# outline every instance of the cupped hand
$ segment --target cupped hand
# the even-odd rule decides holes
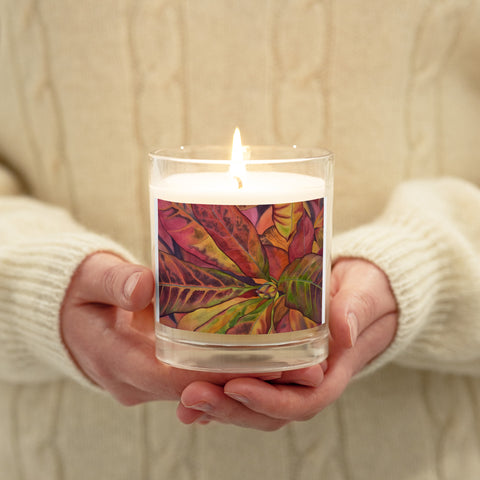
[[[308,420],[337,399],[343,392],[354,375],[385,350],[393,340],[396,332],[398,315],[396,302],[385,273],[374,265],[361,259],[342,259],[337,261],[332,270],[329,328],[331,332],[330,351],[327,368],[326,364],[284,373],[279,380],[266,381],[256,378],[236,378],[226,382],[223,386],[201,381],[191,383],[183,392],[177,411],[178,418],[185,423],[207,423],[212,420],[263,430],[275,430],[292,421]]]
[[[222,385],[236,376],[195,372],[170,367],[158,361],[155,356],[155,343],[152,298],[154,290],[154,280],[152,272],[145,267],[128,263],[114,255],[106,253],[95,253],[85,259],[74,274],[66,294],[61,311],[60,326],[63,340],[72,358],[83,372],[91,381],[107,391],[122,404],[131,405],[156,400],[178,400],[184,388],[191,383],[197,381],[211,382],[211,386]],[[263,378],[276,378],[281,374],[272,374]]]

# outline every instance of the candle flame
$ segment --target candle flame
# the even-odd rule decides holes
[[[244,158],[240,132],[238,126],[234,132],[232,148],[231,160],[229,172],[232,177],[237,181],[239,189],[243,187],[243,179],[246,174],[246,168]]]

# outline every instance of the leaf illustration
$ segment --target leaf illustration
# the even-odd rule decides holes
[[[203,327],[211,322],[215,317],[220,316],[231,307],[237,304],[245,302],[247,300],[241,297],[237,297],[214,306],[205,308],[199,308],[191,312],[184,314],[178,323],[177,328],[184,330],[194,331]]]
[[[324,198],[313,200],[305,202],[305,209],[309,216],[313,220],[314,234],[314,242],[312,246],[312,253],[316,253],[323,256],[323,245],[324,223]]]
[[[242,273],[238,266],[220,249],[207,231],[192,215],[189,211],[189,206],[186,205],[158,200],[159,231],[162,227],[182,250],[198,258],[203,262],[217,268],[241,275]]]
[[[282,249],[286,252],[288,252],[288,242],[278,231],[274,226],[272,226],[264,232],[264,233],[261,237],[262,244],[265,246],[273,246]]]
[[[273,206],[271,205],[267,207],[269,208],[265,208],[263,212],[260,216],[256,225],[257,232],[261,235],[262,234],[269,228],[274,226],[273,219]],[[268,206],[264,206],[262,207],[266,207]]]
[[[296,203],[277,204],[273,205],[273,222],[279,233],[287,240],[289,240],[296,230],[297,224],[303,214],[304,209],[303,202],[294,202]]]
[[[236,335],[287,332],[310,328],[321,322],[322,284],[322,257],[315,252],[321,252],[323,233],[323,199],[289,204],[248,206],[181,204],[158,200],[158,240],[160,321],[169,327],[198,332]]]
[[[318,201],[321,202],[321,208],[317,214],[315,218],[314,227],[315,241],[323,252],[323,247],[324,225],[324,217],[323,198]]]
[[[173,314],[169,315],[159,316],[159,320],[161,324],[171,328],[177,328],[178,322],[175,314]],[[176,314],[179,315],[183,315],[181,314]]]
[[[315,327],[318,324],[304,316],[301,312],[295,309],[288,308],[285,304],[285,296],[281,296],[275,304],[275,316],[274,314],[275,330],[277,333],[281,333],[301,330]]]
[[[270,276],[275,279],[279,278],[281,274],[289,263],[288,253],[283,249],[269,245],[264,247],[267,254],[269,262],[270,268]]]
[[[314,228],[311,220],[305,211],[298,223],[296,231],[294,235],[288,251],[289,259],[290,262],[298,258],[300,258],[312,252],[312,248],[314,240]]]
[[[166,315],[177,312],[190,312],[198,308],[213,306],[255,290],[258,286],[249,284],[227,273],[211,268],[198,267],[197,265],[181,260],[172,255],[159,251],[159,292],[160,316]]]
[[[268,259],[264,251],[258,235],[252,223],[240,211],[237,207],[226,205],[193,205],[193,211],[196,219],[205,229],[221,250],[231,259],[235,262],[244,274],[252,278],[268,278],[269,267],[268,264]]]
[[[272,311],[274,303],[274,299],[265,300],[260,298],[255,309],[237,319],[232,327],[225,332],[228,334],[266,334],[272,331],[273,324]]]
[[[241,212],[252,224],[255,228],[259,219],[259,207],[257,206],[253,206],[249,205],[251,206],[237,206],[237,207]]]
[[[322,295],[322,286],[323,260],[321,256],[313,254],[309,254],[301,258],[295,260],[289,264],[282,274],[278,282],[278,290],[285,295],[286,306],[298,310],[305,316],[320,324],[318,319],[321,315]]]
[[[245,322],[245,319],[251,320],[253,314],[253,318],[257,318],[259,313],[258,309],[263,305],[269,302],[259,298],[251,298],[231,306],[213,317],[201,327],[197,330],[206,333],[230,333],[229,330],[239,324]]]
[[[174,244],[173,240],[163,228],[159,228],[161,229],[158,229],[158,244],[161,249],[169,253],[173,253],[174,249]]]

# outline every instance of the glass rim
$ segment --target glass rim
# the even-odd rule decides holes
[[[247,154],[260,155],[260,158],[245,158],[244,162],[246,165],[298,163],[320,160],[326,161],[333,160],[333,153],[324,148],[314,147],[301,147],[286,145],[247,145],[243,147]],[[172,162],[184,163],[207,164],[222,164],[229,165],[231,162],[231,146],[209,145],[187,145],[178,147],[157,149],[152,151],[148,154],[151,160],[164,160]],[[209,158],[209,152],[212,157],[216,154],[217,158]],[[198,152],[203,152],[201,157]],[[197,151],[197,156],[193,153]],[[279,153],[283,152],[282,157]]]

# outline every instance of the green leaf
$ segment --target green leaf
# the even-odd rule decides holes
[[[246,318],[251,319],[252,314],[256,320],[258,317],[258,310],[266,301],[260,298],[253,298],[249,299],[243,299],[243,301],[232,305],[210,318],[210,320],[197,330],[206,333],[231,333],[230,329],[235,328],[240,323],[244,322]]]
[[[278,231],[286,240],[290,240],[291,236],[295,233],[298,221],[300,220],[303,214],[304,210],[303,202],[294,202],[296,203],[277,204],[273,205],[273,221],[275,226]]]
[[[312,328],[318,325],[316,322],[304,316],[300,311],[293,308],[288,308],[285,303],[285,296],[281,296],[276,302],[274,308],[274,315],[275,333],[282,333]]]
[[[318,323],[321,323],[323,259],[321,256],[314,254],[308,254],[301,258],[295,260],[286,267],[278,282],[278,291],[285,295],[285,303],[287,307],[295,309],[299,311],[305,316]]]
[[[184,330],[197,331],[195,330],[206,331],[212,333],[216,328],[210,328],[210,324],[215,324],[215,318],[222,318],[224,313],[231,307],[237,304],[246,302],[246,299],[241,297],[237,297],[227,301],[211,307],[204,308],[200,308],[184,315],[178,323],[177,328]],[[220,329],[223,325],[218,324]]]
[[[272,311],[275,299],[269,299],[267,300],[259,298],[256,303],[256,308],[248,313],[238,316],[225,333],[230,334],[266,334],[272,332],[273,323]]]

